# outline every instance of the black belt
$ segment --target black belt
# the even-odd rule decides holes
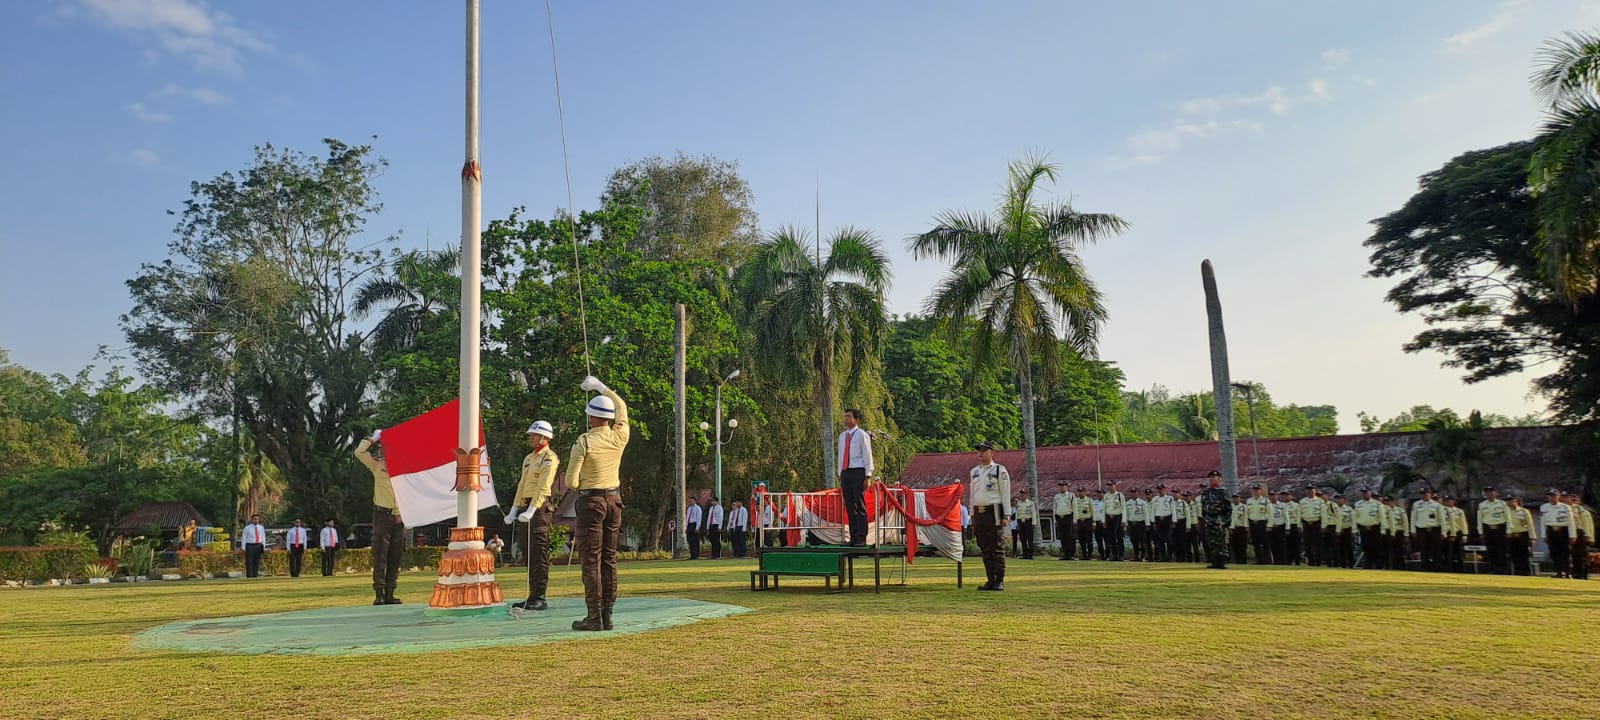
[[[374,504],[374,511],[392,515],[399,515],[398,510],[394,508],[389,508]]]
[[[579,495],[587,497],[598,497],[610,495],[616,495],[620,494],[619,489],[592,489],[588,490],[583,490],[579,491]]]

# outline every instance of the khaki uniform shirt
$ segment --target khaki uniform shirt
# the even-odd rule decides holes
[[[1385,507],[1379,499],[1361,499],[1354,504],[1354,510],[1355,522],[1358,527],[1381,527],[1384,523]]]
[[[626,403],[610,388],[601,391],[603,395],[611,399],[615,405],[615,418],[611,424],[594,427],[579,437],[572,447],[567,475],[569,487],[578,490],[610,490],[620,488],[620,468],[623,452],[631,436]]]
[[[1595,537],[1594,513],[1582,504],[1571,506],[1572,520],[1575,534],[1591,540]]]
[[[1230,527],[1237,528],[1247,528],[1248,524],[1246,508],[1244,503],[1232,504]]]
[[[1247,520],[1253,522],[1267,520],[1271,518],[1271,508],[1272,502],[1264,496],[1253,496],[1246,500],[1244,504]]]
[[[1058,492],[1053,499],[1053,514],[1058,518],[1072,518],[1075,513],[1075,502],[1076,498],[1069,492]]]
[[[1347,504],[1337,506],[1339,521],[1339,532],[1352,532],[1354,527],[1354,508]]]
[[[1104,516],[1120,516],[1124,514],[1126,502],[1125,496],[1116,490],[1104,493],[1102,501]]]
[[[1323,515],[1323,509],[1329,503],[1320,497],[1310,496],[1299,500],[1301,520],[1305,523],[1320,523]]]
[[[1148,506],[1147,501],[1136,498],[1126,502],[1125,511],[1127,521],[1131,523],[1140,523],[1145,521],[1146,513]]]
[[[1496,499],[1491,501],[1485,501],[1479,504],[1477,511],[1477,527],[1480,534],[1484,532],[1485,527],[1503,527],[1508,523],[1510,515],[1510,507],[1505,501]]]
[[[1411,525],[1413,529],[1418,530],[1442,527],[1444,522],[1443,513],[1443,506],[1433,500],[1419,500],[1414,502],[1411,511]]]
[[[1096,512],[1095,500],[1090,495],[1084,495],[1076,498],[1074,502],[1075,506],[1073,514],[1077,520],[1094,519]]]
[[[550,499],[559,463],[559,456],[549,443],[539,450],[528,453],[523,460],[520,480],[515,494],[514,505],[521,507],[540,507]]]
[[[1402,506],[1398,504],[1388,508],[1388,522],[1385,532],[1392,535],[1410,536],[1413,532],[1409,514]]]
[[[993,506],[999,508],[997,522],[1003,523],[1003,519],[1011,515],[1010,499],[1011,495],[1011,484],[1008,470],[998,462],[992,464],[975,466],[969,473],[969,500],[974,516],[980,507]]]
[[[1037,521],[1037,505],[1032,499],[1025,499],[1018,502],[1015,508],[1015,516],[1018,521]]]
[[[1175,505],[1174,499],[1169,495],[1157,495],[1148,503],[1148,516],[1151,518],[1173,517],[1175,513],[1174,505]]]
[[[1508,508],[1507,532],[1511,535],[1527,534],[1532,539],[1537,539],[1538,535],[1532,511],[1525,507]]]
[[[370,439],[362,439],[355,452],[356,457],[368,468],[374,478],[373,505],[395,511],[397,507],[391,478],[383,462],[373,457],[368,451],[372,443]]]

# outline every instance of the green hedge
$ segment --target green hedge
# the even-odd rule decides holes
[[[335,573],[370,573],[372,569],[372,557],[370,548],[338,550],[335,562]],[[401,565],[405,569],[416,567],[425,569],[436,568],[446,548],[430,546],[405,549]],[[288,576],[288,552],[284,550],[268,550],[262,558],[259,572],[263,575]],[[321,550],[313,548],[305,550],[302,575],[319,575],[321,571]],[[240,554],[240,563],[237,569],[243,570],[243,560]]]
[[[31,581],[40,582],[52,579],[65,579],[79,576],[85,565],[96,562],[99,557],[92,547],[57,545],[52,546],[18,547],[0,547],[0,581]]]

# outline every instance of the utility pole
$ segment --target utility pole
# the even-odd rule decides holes
[[[687,550],[687,541],[684,514],[687,502],[686,497],[686,346],[687,327],[686,306],[680,303],[675,305],[675,440],[676,506],[674,512],[672,548],[674,556]]]

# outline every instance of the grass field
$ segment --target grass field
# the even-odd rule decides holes
[[[203,655],[131,650],[135,631],[174,620],[368,603],[367,581],[360,577],[240,580],[0,590],[0,714],[7,718],[504,718],[517,717],[692,718],[1128,717],[1289,718],[1395,717],[1400,718],[1600,717],[1600,585],[1567,580],[1272,567],[1209,571],[1196,566],[1051,561],[1012,562],[1005,593],[974,592],[970,565],[967,589],[956,590],[949,562],[918,560],[907,587],[825,596],[818,581],[796,579],[777,592],[749,593],[744,561],[635,563],[622,566],[622,594],[676,596],[749,606],[751,614],[612,639],[417,655],[327,657]],[[402,576],[401,598],[425,603],[433,575],[413,573]],[[552,595],[581,595],[573,569],[555,568]],[[520,567],[501,573],[510,597],[523,585]]]

